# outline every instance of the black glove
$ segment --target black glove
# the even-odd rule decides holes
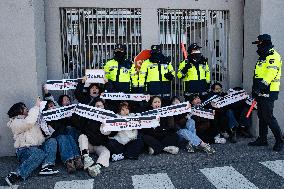
[[[170,81],[174,79],[174,77],[172,73],[168,72],[164,74],[164,77],[169,80],[170,80]]]
[[[261,93],[265,93],[268,87],[267,85],[266,85],[262,82],[260,82],[258,86],[259,88],[259,92]]]
[[[255,88],[253,88],[252,91],[252,98],[255,98],[259,96],[260,92],[260,90]]]
[[[193,66],[189,63],[186,63],[185,66],[181,71],[181,72],[184,76],[187,72],[188,70],[189,69]]]

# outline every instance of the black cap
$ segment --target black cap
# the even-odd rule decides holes
[[[260,41],[271,41],[271,36],[268,34],[264,34],[260,35],[257,37],[258,41],[251,42],[253,43],[251,44],[259,44]]]
[[[114,50],[115,51],[122,51],[126,52],[126,45],[120,44],[116,44]]]
[[[200,46],[196,43],[192,43],[192,44],[188,46],[188,50],[187,50],[189,54],[193,51],[191,50],[197,50],[203,47]]]
[[[161,45],[152,45],[151,48],[151,53],[160,52],[161,52]]]

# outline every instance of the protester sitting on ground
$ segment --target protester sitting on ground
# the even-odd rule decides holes
[[[226,129],[229,135],[229,141],[233,143],[237,142],[236,134],[239,129],[246,138],[250,136],[248,132],[247,131],[250,124],[251,120],[246,118],[245,115],[249,108],[247,104],[246,106],[245,100],[241,100],[241,101],[236,102],[226,106],[219,109],[215,109],[217,113],[226,116],[228,122],[228,126]],[[210,94],[211,96],[215,95],[223,97],[229,93],[227,93],[223,92],[222,86],[221,84],[217,82],[212,85]],[[233,89],[237,91],[239,91],[243,89],[238,87],[237,87]]]
[[[226,117],[226,119],[227,125],[221,130],[223,136],[229,135],[228,138],[228,140],[232,143],[237,143],[236,132],[238,125],[233,110],[228,107],[230,106],[226,106],[221,108],[215,108],[211,106],[208,104],[210,106],[205,106],[215,110],[216,116],[221,118]],[[228,94],[224,92],[223,91],[221,83],[217,82],[211,85],[211,90],[208,96],[208,98],[212,97],[212,96],[216,95],[219,97],[223,97]]]
[[[164,151],[173,154],[177,154],[179,150],[178,145],[179,140],[179,136],[176,134],[176,130],[172,124],[170,124],[174,121],[169,120],[174,118],[172,117],[161,117],[160,120],[160,126],[156,127],[157,128],[142,129],[144,142],[149,148],[149,155],[162,153],[162,151]],[[161,102],[162,102],[161,98],[157,96],[152,96],[149,102],[150,106],[150,109],[154,109],[161,108],[162,104]]]
[[[66,165],[67,171],[69,174],[73,173],[77,170],[79,170],[83,169],[83,164],[81,160],[80,152],[77,144],[73,137],[74,136],[69,135],[66,130],[67,125],[69,125],[70,119],[64,118],[59,120],[47,121],[47,123],[48,127],[52,130],[51,133],[51,138],[55,138],[57,141],[59,147],[59,151],[62,162]],[[48,100],[44,109],[42,110],[44,111],[49,110],[57,108],[56,107],[53,101]]]
[[[112,155],[112,161],[115,161],[120,160],[125,158],[130,159],[138,160],[139,155],[142,151],[144,147],[144,143],[140,134],[138,134],[138,130],[136,129],[132,129],[134,130],[123,130],[118,132],[114,137],[110,137],[110,139],[108,142],[107,146],[110,151]],[[123,118],[123,117],[127,117],[132,115],[134,115],[129,113],[129,105],[127,102],[123,102],[119,104],[118,110],[118,114]]]
[[[79,145],[82,157],[83,157],[84,163],[84,169],[87,170],[90,175],[90,176],[94,177],[101,173],[101,169],[104,167],[108,167],[109,165],[110,154],[109,150],[105,147],[108,140],[108,133],[103,132],[102,127],[102,123],[98,121],[87,119],[86,118],[87,121],[83,124],[79,124],[77,128],[78,128],[81,133],[79,137]],[[105,103],[103,99],[98,98],[94,102],[94,106],[98,108],[104,109],[105,107]],[[98,158],[95,164],[94,160],[89,156],[89,153],[95,153],[98,157]]]
[[[215,151],[209,144],[205,143],[196,135],[195,122],[192,118],[191,120],[191,114],[182,114],[178,115],[175,115],[174,118],[174,123],[175,125],[178,129],[177,133],[179,136],[187,141],[187,143],[186,147],[187,151],[192,153],[195,152],[195,149],[203,150],[204,151],[208,154],[212,154],[216,152]],[[174,105],[181,103],[180,99],[177,97],[173,97],[171,101],[173,106]]]
[[[223,126],[227,124],[221,120],[224,118],[220,117],[216,117],[216,113],[214,116],[214,120],[211,120],[193,115],[191,117],[195,122],[196,133],[199,138],[206,143],[212,144],[213,143],[217,143],[222,144],[226,143],[226,139],[222,137],[220,137],[220,128],[225,127]],[[194,94],[189,97],[189,98],[192,108],[197,107],[201,105],[201,100],[198,94]]]
[[[87,76],[84,76],[81,81],[81,82],[79,81],[76,88],[74,93],[75,95],[75,97],[79,103],[85,104],[89,105],[94,106],[95,103],[94,103],[96,99],[100,98],[101,93],[103,92],[101,86],[97,83],[91,83],[88,88],[87,92],[85,92],[84,87],[85,83],[87,79]]]
[[[57,108],[58,108],[71,105],[71,97],[68,95],[64,94],[59,96],[58,100],[56,102],[53,96],[48,90],[45,84],[44,86],[43,86],[44,96],[44,100],[47,101],[49,100],[53,101],[56,107]],[[70,118],[65,118],[65,122],[67,126],[65,131],[67,134],[72,136],[76,142],[77,143],[79,135],[79,133],[73,125],[73,121],[77,119],[73,119],[73,117],[68,117]],[[74,116],[75,117],[76,117],[75,113]]]
[[[20,163],[20,165],[15,172],[11,172],[5,179],[10,186],[22,180],[26,180],[31,173],[42,164],[42,168],[40,172],[41,175],[49,175],[54,174],[59,172],[53,169],[55,163],[57,147],[57,143],[55,139],[51,139],[45,140],[45,139],[37,123],[37,120],[39,116],[40,98],[37,98],[36,101],[35,106],[29,110],[24,103],[20,102],[15,104],[9,109],[8,114],[10,119],[7,125],[12,130],[14,141],[15,139],[14,146],[16,149],[16,155]]]

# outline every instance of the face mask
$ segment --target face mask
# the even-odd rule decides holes
[[[152,53],[150,58],[148,59],[153,63],[160,63],[163,59],[164,61],[164,55],[160,52],[154,52],[156,53]]]
[[[124,61],[126,54],[126,53],[122,51],[117,51],[119,52],[115,52],[114,55],[114,59],[119,62],[120,62]]]
[[[193,53],[192,55],[191,53],[191,58],[197,62],[201,60],[201,55],[202,57],[201,53]]]
[[[269,55],[269,50],[274,47],[271,42],[272,41],[263,41],[262,43],[257,45],[258,50],[256,51],[260,57],[264,57],[262,56],[267,57],[265,56]]]

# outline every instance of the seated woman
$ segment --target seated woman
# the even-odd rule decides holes
[[[196,133],[199,138],[206,143],[212,144],[213,143],[217,143],[222,144],[226,143],[226,139],[219,136],[222,129],[223,128],[226,126],[226,121],[224,121],[224,117],[220,117],[220,116],[215,114],[214,116],[214,120],[209,120],[205,118],[196,116],[195,115],[191,116],[191,120],[192,118],[195,122]],[[201,102],[201,99],[200,99],[198,94],[192,94],[189,99],[192,106],[192,107],[196,106],[196,107],[200,106]]]
[[[174,116],[175,125],[178,129],[177,133],[180,137],[184,139],[188,142],[186,147],[188,152],[194,152],[196,148],[204,151],[208,154],[212,154],[215,153],[215,150],[208,144],[204,142],[196,135],[195,122],[191,117],[189,114],[180,114],[182,115],[178,115]],[[171,101],[174,106],[174,104],[178,104],[180,103],[180,99],[177,97],[173,97]]]
[[[45,139],[37,123],[39,115],[40,98],[37,98],[35,106],[29,111],[24,103],[20,102],[15,104],[9,109],[8,114],[10,119],[7,125],[12,130],[14,141],[15,139],[14,146],[16,149],[16,156],[20,163],[20,165],[15,172],[11,172],[5,179],[10,186],[21,180],[26,180],[34,170],[42,164],[42,169],[39,174],[45,175],[49,175],[54,174],[59,172],[52,169],[55,163],[57,147],[57,143],[55,139],[51,139],[45,140]]]
[[[55,100],[52,94],[50,93],[49,92],[46,86],[46,85],[43,86],[44,96],[44,100],[47,101],[49,100],[53,102],[57,108],[58,108],[71,105],[71,97],[68,95],[64,94],[59,96],[58,101],[55,101]],[[66,133],[70,135],[74,138],[75,141],[78,141],[79,133],[72,124],[72,117],[64,119],[66,120],[67,127],[65,128]]]
[[[159,126],[155,128],[146,129],[142,129],[144,142],[149,148],[149,155],[162,153],[162,151],[164,151],[173,154],[177,154],[179,150],[178,145],[179,140],[179,136],[176,134],[176,130],[172,124],[170,123],[173,123],[171,119],[174,119],[171,117],[161,117],[160,120],[160,126]],[[154,109],[161,108],[162,102],[161,98],[157,96],[152,96],[149,102],[150,104],[150,109]]]
[[[101,173],[101,168],[110,166],[109,165],[110,153],[110,151],[105,147],[108,140],[108,134],[110,133],[104,133],[102,129],[102,124],[101,122],[88,119],[85,120],[87,121],[83,123],[85,124],[79,124],[77,127],[81,134],[78,139],[79,143],[80,150],[84,160],[84,169],[87,169],[89,173],[92,177],[96,176]],[[104,109],[105,108],[105,104],[103,99],[98,98],[94,102],[94,106],[98,108]],[[98,158],[95,164],[94,160],[89,156],[89,153],[95,153],[98,157]]]
[[[80,152],[77,144],[73,137],[69,134],[68,134],[66,130],[69,120],[68,118],[63,118],[63,119],[52,121],[48,121],[47,124],[51,133],[51,138],[55,138],[57,140],[59,148],[60,155],[62,162],[66,165],[68,174],[69,173],[73,173],[77,170],[79,170],[83,169],[83,164],[81,160]],[[50,110],[56,108],[54,102],[49,100],[46,105],[43,111]]]
[[[128,159],[133,159],[138,160],[138,156],[142,151],[144,147],[144,143],[138,132],[137,128],[132,130],[124,130],[120,131],[113,137],[111,137],[107,144],[107,146],[110,151],[112,155],[112,160],[115,161],[119,160],[124,159],[124,157]],[[131,114],[129,114],[129,106],[127,102],[123,102],[119,104],[118,110],[118,114],[122,116],[122,117],[131,116]]]

